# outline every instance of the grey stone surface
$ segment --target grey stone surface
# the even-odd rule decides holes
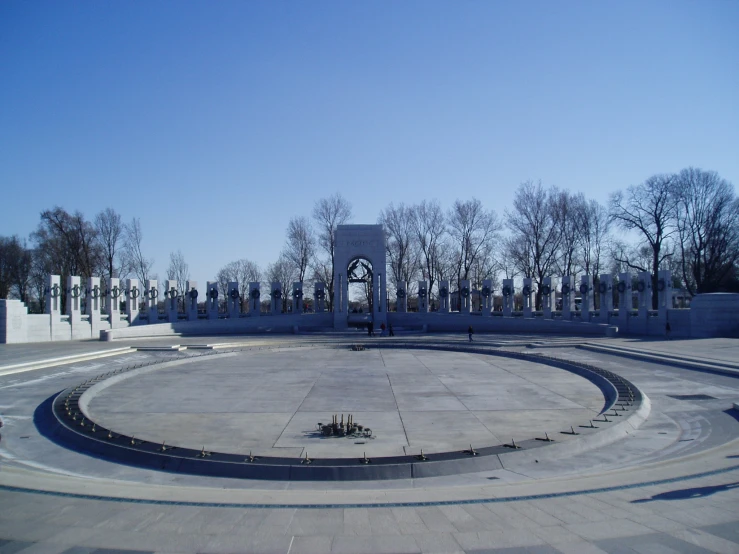
[[[306,449],[313,457],[349,457],[402,455],[423,450],[428,453],[466,449],[471,444],[481,447],[556,433],[573,425],[584,424],[596,417],[604,402],[602,391],[586,379],[556,368],[519,360],[452,352],[418,352],[401,350],[352,352],[347,349],[313,349],[309,356],[287,351],[231,354],[193,359],[186,364],[151,371],[84,394],[89,418],[103,426],[142,439],[196,449],[276,456],[297,456]],[[317,422],[329,423],[333,415],[347,419],[351,412],[355,421],[373,430],[373,438],[322,438],[317,432]]]
[[[5,424],[0,442],[0,540],[0,553],[22,543],[21,552],[93,552],[99,549],[151,552],[494,552],[739,552],[739,477],[738,414],[731,409],[739,399],[739,381],[731,376],[691,371],[655,361],[646,362],[573,348],[578,340],[476,335],[476,341],[491,347],[536,352],[591,363],[620,374],[644,390],[654,405],[646,423],[615,443],[540,463],[516,463],[494,471],[410,481],[321,484],[255,482],[171,474],[123,466],[71,452],[42,438],[33,425],[33,410],[55,391],[107,370],[152,359],[186,359],[191,353],[137,353],[0,377],[0,410]],[[516,382],[533,383],[557,395],[571,375],[528,367],[515,360],[496,368],[481,356],[455,354],[447,364],[433,351],[382,351],[383,364],[372,362],[370,372],[385,372],[391,390],[404,388],[409,396],[415,375],[433,376],[440,382],[446,365],[471,375],[497,372],[501,388]],[[252,358],[263,366],[278,350],[286,359],[275,372],[313,371],[304,362],[316,353],[279,347],[282,339],[253,344]],[[739,349],[739,341],[671,341],[669,352],[688,357],[694,353],[728,358]],[[505,410],[464,409],[456,412],[471,414],[486,427],[499,429],[518,421]],[[290,502],[333,503],[393,503],[378,507],[284,508],[265,505]],[[548,420],[548,408],[523,412],[518,423],[534,432]],[[320,345],[326,337],[290,338],[289,345]],[[449,411],[395,409],[395,413],[417,417]],[[452,344],[461,337],[434,335],[415,340]],[[707,394],[717,400],[689,401],[672,398],[680,394]],[[224,402],[237,406],[238,396],[223,388]],[[571,410],[597,410],[597,405],[575,400],[580,406]],[[341,372],[339,360],[331,359],[329,371]],[[223,416],[210,405],[203,417]],[[243,412],[252,417],[286,412]],[[396,505],[419,500],[429,505]],[[246,508],[232,505],[237,502],[258,505]],[[644,343],[644,349],[661,347],[656,343]],[[267,389],[264,398],[279,402]],[[53,493],[39,494],[25,490],[32,488]],[[197,414],[193,405],[182,416]],[[137,502],[115,500],[128,495]],[[109,413],[126,414],[116,406]],[[198,502],[193,505],[177,505],[179,501]],[[402,379],[404,366],[412,372]]]

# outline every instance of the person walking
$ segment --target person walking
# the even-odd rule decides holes
[[[394,333],[393,328],[391,323],[388,323],[388,328],[389,336],[392,337],[394,336]]]
[[[474,332],[472,327],[471,324],[468,328],[468,333],[469,341],[471,342],[473,341],[472,336]]]
[[[666,340],[670,340],[671,327],[669,321],[666,322],[665,330]]]

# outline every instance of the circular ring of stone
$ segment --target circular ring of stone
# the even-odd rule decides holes
[[[372,455],[372,445],[360,445],[363,455],[350,457],[310,456],[310,447],[301,448],[298,455],[276,456],[211,450],[156,440],[151,437],[137,438],[134,433],[116,431],[112,425],[97,421],[89,406],[104,389],[140,378],[157,370],[202,360],[201,356],[170,362],[152,362],[101,375],[62,392],[50,401],[56,426],[53,432],[60,441],[76,449],[111,460],[138,466],[192,474],[277,480],[358,480],[403,479],[447,475],[497,469],[501,467],[500,456],[509,455],[542,457],[548,450],[553,455],[571,448],[571,443],[560,441],[564,437],[579,441],[600,440],[595,436],[607,432],[632,419],[644,417],[643,410],[648,408],[648,400],[633,384],[612,372],[585,364],[530,354],[494,351],[480,347],[459,345],[451,346],[397,342],[380,345],[371,342],[364,351],[437,351],[454,352],[458,356],[466,353],[532,363],[565,370],[588,380],[599,388],[605,400],[603,408],[591,419],[571,425],[554,436],[546,434],[517,441],[513,438],[501,444],[481,444],[452,450],[405,452],[400,455]],[[361,394],[368,394],[368,389],[357,383]],[[416,386],[417,376],[411,376],[410,386]],[[345,345],[334,348],[346,350]]]

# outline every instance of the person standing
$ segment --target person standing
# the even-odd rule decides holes
[[[394,333],[393,328],[391,323],[388,323],[388,328],[389,336],[392,337],[394,336]]]
[[[472,327],[471,324],[468,328],[468,333],[469,341],[472,342],[472,336],[474,332]]]

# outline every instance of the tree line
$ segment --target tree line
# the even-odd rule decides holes
[[[539,291],[545,277],[587,273],[593,275],[646,270],[656,281],[658,269],[671,269],[675,285],[691,295],[721,291],[739,292],[739,201],[732,185],[714,172],[690,167],[674,174],[655,174],[639,184],[611,194],[607,206],[578,193],[532,181],[522,182],[516,190],[512,206],[501,213],[486,208],[479,199],[457,200],[446,209],[435,199],[411,205],[391,203],[379,213],[377,222],[384,226],[387,239],[388,287],[392,290],[397,281],[406,281],[413,293],[416,280],[428,280],[430,294],[435,297],[440,280],[448,280],[459,288],[461,280],[470,280],[473,288],[481,289],[483,280],[492,279],[494,289],[500,289],[500,278],[532,277]],[[79,212],[71,214],[58,207],[41,212],[38,228],[27,239],[0,236],[0,298],[16,297],[42,311],[44,282],[48,274],[113,277],[134,276],[142,281],[157,278],[152,272],[153,260],[142,251],[142,227],[137,217],[125,224],[113,209],[106,208],[89,221]],[[293,282],[326,282],[330,309],[333,297],[335,233],[337,226],[352,221],[352,205],[339,194],[317,200],[310,214],[292,217],[286,230],[284,247],[275,261],[263,269],[245,257],[227,264],[213,276],[224,299],[229,281],[238,281],[242,298],[246,298],[249,281],[281,282],[286,307]],[[171,253],[166,278],[178,280],[181,296],[189,276],[189,268],[180,250]],[[540,295],[537,291],[536,305],[540,307]]]

